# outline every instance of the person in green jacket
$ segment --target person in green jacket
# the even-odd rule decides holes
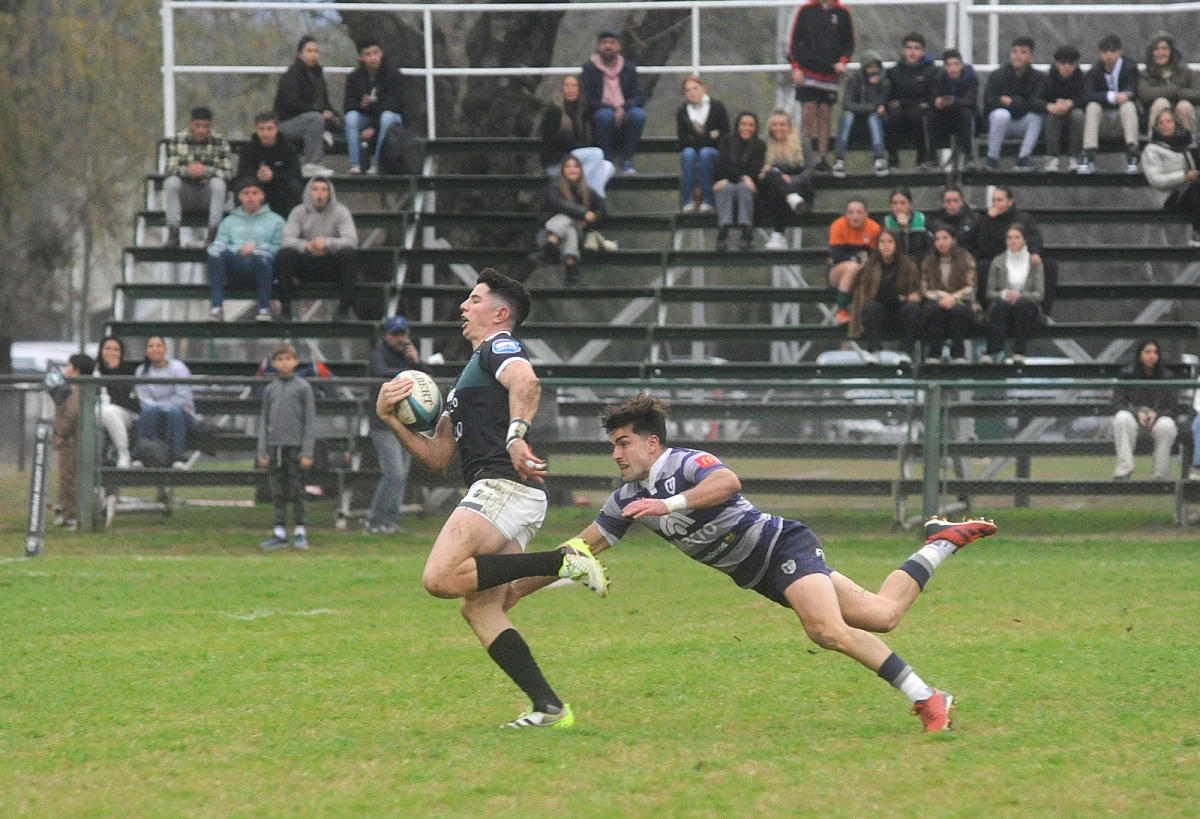
[[[219,322],[224,320],[223,306],[226,283],[243,284],[253,283],[256,287],[258,310],[255,318],[260,321],[271,321],[270,301],[275,257],[280,248],[285,220],[265,203],[265,193],[260,182],[251,177],[239,181],[237,188],[240,206],[222,220],[214,243],[209,246],[207,264],[212,305],[209,320]]]

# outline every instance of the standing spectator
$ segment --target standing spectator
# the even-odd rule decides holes
[[[795,214],[807,212],[811,208],[815,194],[812,182],[815,170],[804,167],[804,153],[792,120],[783,109],[775,109],[768,122],[768,136],[766,143],[765,163],[758,178],[758,192],[759,204],[772,228],[772,233],[767,243],[767,249],[786,249],[787,243],[783,231]]]
[[[866,351],[862,358],[868,363],[878,363],[883,335],[886,331],[901,331],[902,343],[899,359],[903,363],[911,363],[911,356],[914,351],[920,321],[921,279],[917,266],[900,251],[899,238],[893,231],[885,230],[879,234],[877,245],[864,266],[856,284],[850,311],[849,333],[851,337],[865,336]]]
[[[547,106],[539,130],[541,141],[539,156],[542,166],[550,176],[557,176],[563,161],[569,154],[579,160],[589,187],[603,197],[608,182],[615,173],[615,166],[605,158],[603,149],[595,146],[592,113],[587,100],[581,93],[579,77],[573,75],[563,76],[557,105]]]
[[[964,167],[973,162],[973,143],[978,112],[979,82],[973,66],[964,63],[961,53],[956,49],[948,49],[942,54],[943,66],[935,75],[931,89],[932,107],[930,114],[931,147],[952,148],[951,137],[960,160],[959,167]]]
[[[682,84],[684,100],[677,111],[677,130],[681,151],[681,210],[688,212],[700,210],[711,211],[714,205],[713,183],[715,175],[720,141],[730,130],[728,114],[722,102],[711,98],[699,77],[689,75]]]
[[[635,65],[623,57],[618,33],[605,29],[599,34],[595,53],[582,67],[580,80],[592,111],[596,139],[608,160],[619,163],[623,173],[635,173],[632,159],[636,152],[645,123],[645,109],[646,97]]]
[[[320,46],[314,37],[306,35],[300,38],[297,48],[297,58],[280,79],[273,107],[281,119],[278,126],[285,137],[303,142],[303,165],[301,169],[303,176],[330,176],[335,172],[323,165],[326,146],[332,146],[332,136],[326,130],[340,125],[340,118],[333,109],[320,62]]]
[[[223,306],[226,285],[230,280],[237,284],[254,284],[257,288],[257,321],[271,321],[270,303],[275,255],[279,252],[285,220],[265,203],[265,195],[261,183],[251,177],[238,182],[238,197],[240,206],[222,220],[215,242],[209,246],[207,265],[211,300],[210,321],[219,322],[224,320]]]
[[[875,247],[881,231],[880,225],[869,217],[865,201],[857,197],[848,201],[843,215],[834,220],[829,231],[829,282],[836,291],[834,322],[839,325],[845,325],[851,321],[849,309],[853,289],[864,264]]]
[[[103,388],[101,392],[100,422],[117,452],[116,467],[127,468],[131,465],[129,430],[136,422],[141,409],[132,383],[118,386]],[[96,364],[95,373],[99,376],[135,376],[138,365],[125,359],[125,349],[122,340],[110,335],[101,342],[99,359]]]
[[[1180,127],[1175,115],[1170,110],[1163,110],[1158,114],[1152,133],[1152,139],[1143,153],[1143,171],[1159,202],[1162,207],[1188,214],[1192,227],[1189,245],[1200,248],[1200,184],[1196,156],[1193,150],[1193,135]]]
[[[1044,275],[1042,266],[1029,251],[1023,226],[1014,222],[1006,233],[1007,250],[992,260],[988,276],[990,301],[988,338],[986,352],[980,359],[980,363],[992,363],[1002,357],[1006,338],[1012,340],[1012,362],[1018,365],[1024,364],[1028,336],[1035,324],[1044,293]]]
[[[980,217],[979,226],[974,252],[977,264],[977,293],[984,299],[990,298],[990,288],[988,284],[988,273],[995,258],[1006,252],[1008,245],[1008,229],[1014,224],[1020,224],[1034,264],[1043,265],[1042,253],[1044,244],[1042,235],[1032,215],[1017,208],[1012,188],[1007,186],[998,186],[993,190],[991,207]],[[1048,312],[1050,300],[1046,299],[1042,308]],[[1053,285],[1047,286],[1045,293],[1052,294]],[[987,307],[988,303],[984,301],[983,306]]]
[[[408,452],[375,413],[370,413],[369,434],[378,458],[381,476],[372,498],[369,514],[365,524],[367,532],[378,535],[392,535],[399,531],[397,525],[401,512],[411,460]],[[385,321],[381,339],[372,354],[369,365],[369,375],[390,380],[404,370],[423,369],[416,346],[410,338],[408,324],[404,316],[392,316]]]
[[[1085,97],[1086,103],[1082,154],[1077,172],[1081,174],[1093,173],[1100,138],[1119,135],[1123,137],[1126,153],[1126,173],[1133,174],[1139,172],[1138,161],[1138,82],[1139,76],[1136,62],[1125,59],[1120,40],[1116,35],[1109,34],[1099,41],[1100,60],[1092,65],[1085,78]]]
[[[942,208],[932,214],[930,222],[934,227],[945,226],[949,228],[957,247],[975,256],[978,233],[978,221],[965,199],[962,189],[958,185],[950,184],[944,188],[941,196]]]
[[[900,252],[907,256],[918,266],[923,262],[930,249],[932,239],[923,213],[915,209],[911,191],[905,187],[896,187],[889,196],[890,212],[885,216],[883,228],[893,233],[900,243]]]
[[[1071,45],[1065,45],[1058,48],[1053,55],[1054,65],[1042,87],[1041,97],[1046,106],[1044,125],[1046,136],[1046,162],[1043,169],[1048,172],[1075,171],[1079,166],[1078,158],[1082,152],[1084,116],[1085,78],[1078,64],[1080,57],[1078,49]]]
[[[80,412],[79,386],[72,384],[67,400],[55,407],[52,442],[58,454],[59,474],[58,505],[61,511],[63,525],[74,531],[78,525],[77,500],[78,466],[78,424]],[[96,364],[87,354],[77,353],[70,357],[62,375],[70,378],[78,377],[92,372]]]
[[[232,181],[233,167],[230,146],[225,138],[212,131],[213,115],[208,107],[196,107],[191,112],[187,129],[178,133],[168,145],[163,192],[163,199],[167,229],[166,247],[180,246],[180,229],[183,208],[207,208],[208,214],[206,246],[213,241],[223,214],[228,184]]]
[[[887,114],[884,124],[885,139],[890,167],[899,167],[899,148],[906,136],[917,142],[916,161],[923,168],[937,167],[930,154],[929,120],[933,85],[937,69],[931,56],[926,53],[924,36],[911,31],[903,40],[902,59],[887,71],[888,83]]]
[[[934,248],[921,265],[922,288],[925,301],[923,316],[926,345],[926,364],[939,362],[946,337],[950,338],[950,355],[953,363],[966,363],[965,340],[971,328],[978,306],[975,296],[975,261],[971,255],[957,245],[952,227],[943,224],[937,226],[934,233]]]
[[[281,244],[275,266],[281,304],[281,319],[292,320],[296,279],[305,282],[324,281],[339,283],[339,299],[334,320],[352,320],[354,290],[357,280],[357,231],[351,212],[338,201],[331,180],[313,177],[306,186],[303,203],[292,210],[283,229]]]
[[[193,420],[195,410],[192,389],[187,383],[146,384],[137,384],[136,391],[140,407],[137,428],[137,442],[160,437],[160,429],[165,423],[167,444],[173,469],[185,469],[189,466],[185,448],[187,435]],[[168,357],[165,341],[161,336],[152,336],[147,339],[145,351],[146,360],[136,369],[136,377],[156,379],[188,379],[193,375],[182,361]],[[134,460],[131,466],[139,468],[144,465],[140,460]]]
[[[1010,47],[1009,64],[998,69],[990,75],[984,89],[984,106],[988,121],[988,148],[986,163],[988,168],[996,169],[1000,168],[1000,155],[1004,140],[1010,136],[1020,136],[1022,140],[1016,165],[1018,169],[1030,170],[1036,167],[1031,155],[1042,127],[1045,104],[1040,91],[1045,76],[1031,66],[1035,44],[1031,37],[1017,37]]]
[[[758,119],[752,112],[742,112],[737,117],[735,130],[722,140],[717,165],[717,180],[713,185],[718,218],[718,231],[715,250],[722,251],[728,250],[728,233],[736,218],[741,230],[739,250],[752,249],[755,196],[757,192],[756,180],[764,167],[766,146],[757,135]]]
[[[362,171],[362,148],[374,137],[376,141],[375,153],[367,174],[379,174],[379,163],[387,131],[391,125],[403,123],[403,82],[400,70],[383,53],[378,40],[368,39],[358,45],[359,64],[347,77],[344,90],[345,132],[350,165],[349,173],[356,174]]]
[[[563,162],[558,176],[549,180],[545,193],[541,221],[548,249],[557,249],[563,261],[566,282],[571,285],[578,283],[581,251],[586,234],[599,226],[606,214],[604,199],[589,187],[583,175],[582,166],[578,159],[569,155]]]
[[[294,547],[300,551],[308,548],[305,524],[306,503],[303,476],[313,465],[313,456],[316,440],[316,410],[313,390],[306,380],[294,375],[299,362],[294,346],[283,342],[272,351],[272,363],[279,376],[268,384],[263,392],[258,428],[257,463],[260,468],[269,468],[269,486],[274,509],[274,523],[272,536],[260,543],[261,550],[270,551],[289,547],[286,532],[288,502],[292,502],[294,511]]]
[[[1116,410],[1113,420],[1113,429],[1116,458],[1113,480],[1128,481],[1134,469],[1134,449],[1139,433],[1151,435],[1154,444],[1152,480],[1169,480],[1170,451],[1178,434],[1175,416],[1178,412],[1178,388],[1144,382],[1168,379],[1170,375],[1162,368],[1159,343],[1151,339],[1137,343],[1133,365],[1122,372],[1121,378],[1132,383],[1114,390],[1114,403]]]
[[[883,133],[883,121],[888,93],[888,81],[883,69],[882,57],[875,50],[863,50],[860,57],[861,69],[853,72],[847,82],[835,146],[835,161],[832,168],[833,177],[842,178],[846,177],[845,156],[854,125],[857,121],[865,120],[869,132],[876,176],[886,176],[889,172]]]
[[[236,179],[255,178],[262,186],[267,203],[275,213],[284,216],[300,203],[303,186],[299,157],[289,140],[281,137],[278,125],[278,116],[273,112],[262,112],[255,116],[255,133],[250,140],[239,152]]]
[[[790,35],[788,54],[796,100],[801,103],[801,126],[806,149],[815,150],[818,160],[814,167],[819,173],[831,170],[826,158],[831,128],[832,107],[837,101],[840,81],[853,54],[855,38],[852,17],[848,9],[836,0],[809,0],[797,10]]]
[[[1200,103],[1200,76],[1191,70],[1171,35],[1160,31],[1150,42],[1146,56],[1146,65],[1141,74],[1138,89],[1138,95],[1141,102],[1148,110],[1148,120],[1152,131],[1160,110],[1173,110],[1182,128],[1194,134],[1196,122],[1195,105]]]

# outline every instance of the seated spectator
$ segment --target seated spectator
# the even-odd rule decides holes
[[[915,265],[920,265],[928,254],[932,242],[932,238],[923,213],[915,209],[911,191],[905,187],[896,187],[889,196],[890,212],[884,217],[883,228],[895,234],[900,244],[900,251],[912,259]]]
[[[163,201],[167,226],[166,247],[179,247],[183,209],[207,208],[208,228],[205,244],[211,244],[223,215],[228,185],[232,178],[233,167],[229,144],[225,138],[212,131],[213,114],[209,108],[197,107],[191,111],[188,128],[180,132],[168,143],[163,192]]]
[[[719,152],[714,190],[718,220],[716,251],[728,250],[728,234],[736,219],[742,231],[738,249],[747,250],[752,249],[753,237],[754,205],[757,188],[756,180],[765,163],[766,144],[757,136],[758,120],[753,113],[743,112],[738,115],[735,129],[722,140]]]
[[[357,277],[357,231],[351,212],[338,201],[333,185],[328,179],[314,178],[309,181],[304,194],[304,202],[292,210],[283,229],[281,245],[275,263],[282,319],[292,321],[296,282],[338,282],[339,298],[334,320],[348,320],[354,317],[352,304]]]
[[[301,174],[306,177],[333,175],[334,171],[323,165],[326,145],[332,146],[332,137],[326,129],[336,128],[342,121],[333,109],[320,62],[320,46],[314,37],[306,35],[299,39],[296,59],[280,79],[273,107],[280,118],[279,129],[286,138],[303,142]]]
[[[285,219],[265,204],[265,195],[261,183],[249,177],[238,183],[238,199],[241,205],[222,220],[215,241],[208,249],[207,267],[211,298],[210,321],[224,321],[223,305],[226,283],[253,284],[257,287],[257,321],[271,321],[270,302],[275,256],[279,251]]]
[[[955,151],[959,158],[958,167],[964,167],[973,162],[973,143],[978,112],[978,98],[979,84],[974,68],[964,63],[961,53],[956,49],[948,49],[942,54],[943,68],[935,74],[931,90],[932,108],[929,116],[932,147],[952,149],[952,167]]]
[[[131,465],[129,431],[138,419],[140,407],[133,384],[124,384],[101,389],[99,421],[117,452],[116,467],[127,468]],[[134,376],[138,365],[125,360],[125,350],[122,340],[111,335],[101,342],[99,358],[94,372],[99,376]]]
[[[1004,140],[1010,136],[1020,136],[1022,140],[1016,167],[1028,171],[1036,167],[1031,156],[1042,127],[1045,105],[1039,94],[1045,77],[1031,66],[1035,44],[1029,36],[1014,39],[1010,48],[1009,64],[998,69],[990,75],[984,89],[984,106],[988,121],[988,142],[986,163],[988,168],[996,169],[1000,168],[1000,155]]]
[[[1192,227],[1189,245],[1200,248],[1200,181],[1200,172],[1197,168],[1197,158],[1193,148],[1193,135],[1180,127],[1175,115],[1170,110],[1161,110],[1153,127],[1152,140],[1143,152],[1143,170],[1147,180],[1162,207],[1188,214]]]
[[[950,355],[952,363],[966,363],[965,340],[970,330],[979,306],[975,298],[975,262],[971,254],[957,246],[953,229],[946,225],[938,225],[935,230],[933,248],[921,266],[921,284],[925,301],[923,312],[926,364],[940,361],[945,340],[950,339]]]
[[[851,294],[863,266],[876,246],[881,230],[880,225],[869,217],[865,201],[857,197],[848,201],[843,215],[834,220],[829,231],[829,282],[836,291],[834,322],[839,325],[846,325],[851,319],[848,309],[851,303]]]
[[[1101,137],[1122,136],[1126,151],[1126,173],[1138,173],[1138,116],[1138,71],[1136,62],[1125,59],[1119,37],[1110,34],[1101,39],[1099,44],[1100,60],[1092,65],[1085,78],[1085,99],[1086,103],[1082,153],[1077,173],[1092,174],[1095,169],[1095,157]]]
[[[411,455],[376,413],[369,413],[369,436],[375,449],[381,472],[380,479],[373,493],[365,528],[368,533],[376,535],[393,535],[399,532],[397,524],[401,513],[411,461]],[[408,323],[404,316],[391,316],[385,321],[381,338],[371,356],[369,363],[369,375],[390,380],[403,371],[411,369],[425,370],[416,347],[410,337]]]
[[[165,422],[167,444],[172,468],[187,469],[188,460],[185,448],[188,431],[194,420],[194,401],[191,387],[185,383],[170,383],[158,384],[137,384],[136,391],[140,409],[137,426],[138,443],[153,438],[160,438],[160,432]],[[135,374],[140,378],[169,379],[191,378],[191,371],[182,361],[168,357],[165,341],[161,336],[150,336],[147,341],[145,350],[146,360],[137,369]],[[144,465],[140,459],[132,462],[132,467],[139,468]]]
[[[977,275],[976,292],[985,308],[989,306],[987,300],[990,296],[987,278],[993,259],[1006,252],[1008,245],[1007,233],[1010,226],[1017,223],[1023,226],[1023,232],[1034,264],[1042,265],[1045,273],[1043,309],[1048,315],[1056,279],[1057,266],[1051,262],[1046,262],[1042,256],[1044,244],[1042,235],[1032,215],[1017,208],[1012,188],[1008,186],[998,186],[993,190],[991,207],[980,217],[975,249]]]
[[[549,180],[544,197],[544,208],[540,218],[548,248],[557,249],[564,263],[566,282],[571,285],[578,283],[581,251],[587,233],[597,227],[606,215],[604,199],[589,187],[583,175],[581,162],[573,156],[568,156],[563,162],[558,176]]]
[[[605,158],[603,150],[595,145],[591,110],[586,98],[581,95],[579,77],[569,74],[562,79],[558,104],[546,107],[539,129],[541,144],[539,155],[542,166],[551,177],[557,175],[565,158],[570,155],[579,160],[588,184],[597,194],[603,196],[608,182],[615,173],[615,166]]]
[[[375,153],[366,173],[374,175],[379,173],[379,165],[387,132],[391,125],[403,123],[403,82],[400,70],[383,53],[378,40],[368,39],[358,45],[359,65],[347,76],[344,91],[345,128],[351,175],[362,171],[362,150],[372,138],[376,139]]]
[[[1075,171],[1079,166],[1078,158],[1082,152],[1084,117],[1085,78],[1078,64],[1080,57],[1078,49],[1070,45],[1063,45],[1054,52],[1054,64],[1043,84],[1040,96],[1046,107],[1044,123],[1047,159],[1043,168],[1046,172]]]
[[[596,139],[607,159],[619,164],[623,173],[636,172],[631,160],[636,152],[645,123],[646,96],[635,66],[621,55],[621,44],[617,32],[606,30],[599,34],[595,54],[582,67],[580,80],[592,113]]]
[[[712,187],[715,174],[720,142],[730,129],[728,114],[723,102],[710,98],[703,82],[697,76],[688,76],[682,86],[684,100],[677,111],[677,130],[681,153],[681,187],[680,196],[681,210],[688,212],[700,210],[712,211],[715,201]]]
[[[67,400],[55,407],[52,442],[58,455],[59,475],[58,504],[61,515],[61,524],[73,531],[78,527],[77,497],[78,485],[78,424],[80,412],[79,387],[72,384]],[[69,378],[75,378],[92,372],[95,363],[87,354],[78,353],[71,356],[62,374]]]
[[[911,363],[911,356],[914,351],[920,321],[921,277],[916,265],[900,251],[899,238],[893,231],[884,230],[879,235],[876,247],[863,267],[856,284],[850,311],[849,337],[863,336],[866,350],[862,358],[868,363],[878,363],[883,332],[901,330],[902,344],[899,358],[902,363]]]
[[[796,214],[807,212],[811,207],[815,193],[812,182],[816,169],[805,169],[804,154],[798,135],[788,114],[781,109],[775,109],[768,122],[768,137],[766,141],[765,163],[758,177],[758,203],[773,231],[767,245],[768,249],[786,249],[787,243],[783,231]]]
[[[929,222],[933,227],[944,226],[949,228],[958,247],[974,256],[976,248],[978,229],[978,221],[966,200],[960,186],[952,184],[944,188],[941,196],[942,208],[931,215]]]
[[[981,364],[1002,360],[1006,338],[1012,340],[1012,361],[1019,366],[1024,363],[1029,333],[1037,322],[1038,311],[1044,295],[1044,275],[1042,266],[1029,251],[1023,226],[1015,222],[1008,229],[1006,236],[1007,250],[992,260],[988,276],[990,301],[988,337],[985,355],[980,357]]]
[[[883,69],[882,57],[874,50],[864,50],[860,57],[861,68],[848,79],[843,100],[843,106],[835,146],[835,161],[832,168],[833,175],[838,178],[846,177],[845,157],[855,122],[865,121],[869,132],[876,176],[886,176],[889,171],[883,134],[883,118],[887,111],[888,82]]]
[[[303,186],[299,157],[291,143],[280,136],[277,115],[273,112],[262,112],[255,116],[255,133],[247,144],[240,150],[236,178],[241,179],[251,177],[256,178],[263,188],[267,203],[275,213],[282,215],[290,213],[291,209],[300,203]]]
[[[899,148],[906,136],[917,143],[916,160],[918,165],[925,168],[937,167],[930,153],[929,117],[931,93],[937,69],[931,56],[926,53],[924,36],[911,31],[903,40],[902,59],[887,71],[888,86],[887,113],[884,124],[885,140],[890,167],[899,167]]]
[[[1177,387],[1149,384],[1143,382],[1163,380],[1170,377],[1161,365],[1159,344],[1154,340],[1147,340],[1137,343],[1133,365],[1122,372],[1121,379],[1140,383],[1119,387],[1114,390],[1114,403],[1116,410],[1113,420],[1113,429],[1116,459],[1113,479],[1119,481],[1129,480],[1134,469],[1134,449],[1139,434],[1147,434],[1154,440],[1152,480],[1169,480],[1170,451],[1179,432],[1175,417],[1179,412]]]
[[[788,54],[796,99],[801,105],[801,124],[806,150],[813,149],[817,152],[817,163],[811,163],[817,172],[827,172],[831,170],[825,157],[828,147],[833,106],[837,101],[840,81],[853,53],[855,39],[852,15],[846,7],[836,0],[809,0],[797,10],[790,32]]]
[[[1179,123],[1184,130],[1194,134],[1196,124],[1195,105],[1200,103],[1200,76],[1191,70],[1177,46],[1174,38],[1166,32],[1160,32],[1151,41],[1147,49],[1146,63],[1139,80],[1138,95],[1142,105],[1148,109],[1148,119],[1151,131],[1160,111],[1173,110]]]

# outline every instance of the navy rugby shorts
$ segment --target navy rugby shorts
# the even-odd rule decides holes
[[[778,541],[766,573],[761,581],[753,587],[754,591],[786,607],[791,608],[784,595],[784,591],[801,577],[816,573],[830,575],[832,570],[826,565],[821,541],[812,529],[800,522],[785,519]]]

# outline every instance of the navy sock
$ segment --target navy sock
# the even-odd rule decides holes
[[[558,549],[524,554],[475,555],[477,578],[477,590],[481,591],[506,584],[514,580],[526,577],[543,577],[558,576],[563,560],[563,553]]]
[[[502,632],[487,648],[487,652],[493,660],[531,700],[534,710],[545,712],[548,706],[561,709],[562,703],[543,676],[527,644],[515,629],[510,628]]]
[[[904,572],[910,575],[918,585],[922,591],[931,576],[931,574],[927,567],[914,559],[910,558],[903,563],[899,570]]]

